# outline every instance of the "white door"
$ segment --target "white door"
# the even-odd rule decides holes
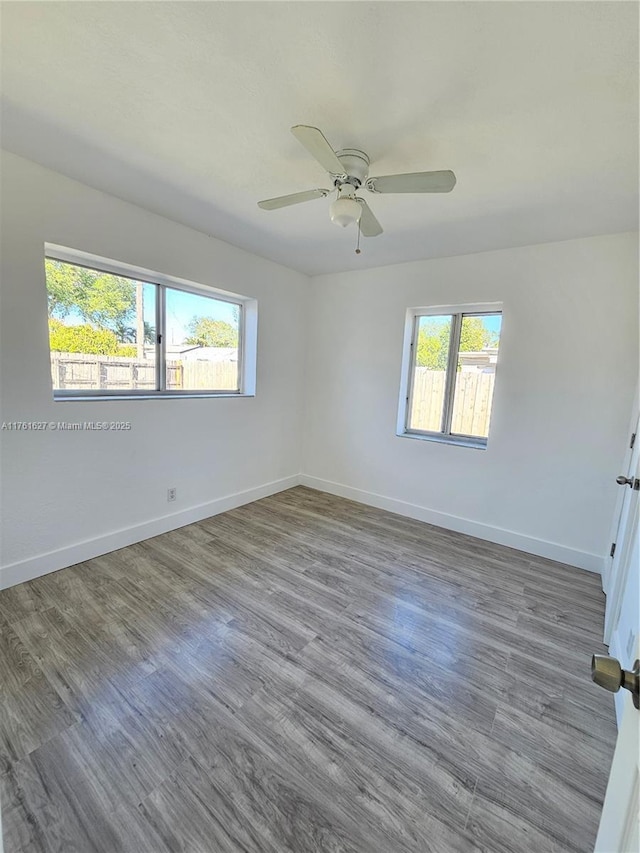
[[[594,853],[639,853],[640,849],[640,711],[635,708],[631,695],[627,690],[621,690],[623,707],[622,720],[619,731],[603,807]],[[640,642],[636,648],[636,653],[640,659]]]
[[[630,443],[618,480],[625,479],[629,482],[618,487],[623,490],[618,502],[618,514],[617,525],[612,546],[613,553],[609,561],[603,582],[603,586],[607,597],[606,602],[604,637],[604,643],[610,647],[610,654],[619,657],[623,649],[617,645],[615,636],[619,628],[623,594],[627,584],[628,574],[631,569],[630,551],[633,539],[633,528],[637,521],[640,491],[633,487],[639,485],[640,471],[640,417],[637,417]]]
[[[640,659],[640,555],[639,490],[635,486],[640,476],[640,435],[627,455],[628,462],[622,475],[632,481],[631,485],[623,484],[625,491],[621,497],[619,522],[617,527],[616,548],[605,583],[607,598],[605,621],[605,638],[611,656],[618,658],[624,669],[633,670],[635,660]],[[595,849],[596,853],[640,853],[640,711],[635,708],[630,691],[621,688],[615,695],[619,731],[608,783]]]

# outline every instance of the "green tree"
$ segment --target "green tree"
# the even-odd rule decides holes
[[[201,316],[194,316],[187,326],[188,336],[184,343],[208,347],[238,347],[238,330],[228,322]]]
[[[416,364],[422,367],[427,367],[433,370],[445,370],[447,365],[448,347],[450,335],[450,323],[442,324],[427,320],[420,323],[417,345]],[[486,329],[481,317],[464,317],[462,323],[460,339],[460,351],[468,352],[480,351],[492,343],[494,337],[490,331]]]
[[[443,336],[441,331],[421,324],[418,336],[417,347],[417,365],[436,370],[445,369],[446,365],[446,341],[448,340],[449,328],[446,326],[446,336]]]
[[[417,366],[427,367],[434,370],[446,370],[448,345],[450,333],[450,323],[443,324],[431,319],[421,319],[417,343]]]
[[[111,330],[103,329],[97,329],[87,324],[83,325],[67,326],[59,320],[53,318],[49,320],[50,346],[51,351],[109,355],[116,355],[119,351],[119,345],[116,335]]]
[[[49,312],[51,318],[61,320],[73,313],[78,314],[85,322],[113,332],[119,340],[124,341],[130,322],[135,321],[136,303],[136,282],[130,279],[54,260],[46,259],[45,264]]]
[[[45,265],[49,318],[62,319],[67,316],[76,306],[78,293],[81,286],[79,279],[84,277],[84,270],[50,259],[45,259]]]
[[[460,342],[460,351],[467,352],[477,352],[489,346],[492,338],[492,333],[485,327],[481,317],[465,317],[462,322]]]
[[[134,344],[119,344],[118,346],[117,355],[124,357],[131,358],[136,358],[138,354],[138,347]]]

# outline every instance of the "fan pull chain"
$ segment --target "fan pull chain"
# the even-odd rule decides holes
[[[360,222],[358,219],[358,221],[357,245],[355,251],[356,255],[361,253],[360,246]]]

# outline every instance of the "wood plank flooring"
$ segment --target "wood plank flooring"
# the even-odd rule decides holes
[[[391,853],[528,853],[588,853],[593,847],[616,734],[612,697],[589,681],[590,653],[601,652],[604,599],[596,575],[317,492],[299,487],[0,593],[1,646],[0,776],[5,853]]]

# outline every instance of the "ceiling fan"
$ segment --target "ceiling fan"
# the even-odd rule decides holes
[[[357,222],[363,235],[369,237],[380,235],[383,229],[364,199],[356,194],[362,185],[371,193],[437,193],[450,192],[456,184],[456,177],[451,170],[399,174],[379,177],[368,177],[370,161],[366,153],[356,149],[346,149],[334,151],[322,132],[316,126],[296,125],[290,130],[298,140],[329,174],[337,193],[337,197],[330,206],[331,221],[343,227]],[[271,210],[329,196],[333,190],[319,188],[260,201],[258,205],[261,209]]]

